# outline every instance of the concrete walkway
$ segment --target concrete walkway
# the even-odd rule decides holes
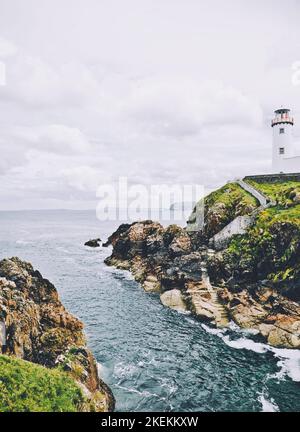
[[[221,230],[212,237],[209,241],[209,246],[217,250],[220,250],[225,248],[229,242],[233,235],[241,234],[240,235],[245,234],[249,226],[253,224],[257,215],[262,211],[267,208],[275,204],[265,195],[254,187],[243,180],[239,179],[235,182],[247,192],[251,194],[259,203],[259,207],[255,208],[249,215],[238,216]]]
[[[257,199],[262,207],[266,207],[270,201],[269,198],[262,193],[251,185],[245,182],[244,180],[240,179],[235,183],[239,184],[239,186],[249,193],[255,198]]]

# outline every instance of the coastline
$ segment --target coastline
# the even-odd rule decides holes
[[[21,366],[27,367],[31,365],[35,374],[34,364],[45,368],[45,373],[53,371],[57,374],[59,379],[68,379],[80,392],[80,404],[73,406],[79,411],[92,411],[101,412],[114,410],[115,402],[114,397],[110,389],[99,376],[96,361],[93,354],[87,347],[82,322],[67,311],[61,302],[55,287],[27,262],[15,257],[10,259],[4,259],[0,261],[0,310],[1,318],[5,325],[6,335],[5,344],[2,348],[1,352],[7,360],[19,359]],[[29,395],[24,403],[25,408],[31,404]],[[17,386],[23,386],[22,381],[17,381]],[[44,385],[37,381],[33,385]],[[29,379],[33,379],[30,374]]]
[[[130,271],[136,281],[140,283],[146,292],[155,292],[159,294],[162,303],[166,306],[183,311],[189,311],[201,321],[219,328],[228,327],[231,320],[241,328],[256,330],[265,342],[274,347],[283,348],[300,348],[300,307],[298,303],[283,296],[269,286],[259,285],[237,290],[231,290],[225,286],[211,285],[209,276],[215,269],[214,259],[217,253],[204,245],[196,247],[192,236],[184,229],[174,225],[164,228],[158,223],[150,221],[121,225],[116,232],[112,234],[104,246],[113,245],[112,255],[105,260],[106,264],[121,269]]]

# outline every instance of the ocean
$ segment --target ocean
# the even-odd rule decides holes
[[[129,273],[108,267],[102,262],[111,252],[110,248],[89,249],[83,243],[91,238],[101,237],[104,241],[118,226],[118,222],[99,222],[93,211],[40,211],[0,212],[0,258],[16,256],[28,261],[55,285],[65,306],[84,322],[89,346],[97,359],[100,373],[115,395],[117,411],[158,411],[162,412],[179,411],[300,411],[300,350],[275,349],[261,342],[254,332],[241,330],[233,325],[227,330],[215,329],[201,323],[190,315],[177,312],[162,306],[158,295],[146,293],[132,278]]]

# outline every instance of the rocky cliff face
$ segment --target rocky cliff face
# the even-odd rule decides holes
[[[0,260],[0,320],[6,324],[6,345],[2,347],[2,353],[15,356],[21,359],[40,364],[49,368],[58,368],[68,373],[80,386],[86,399],[84,410],[103,411],[113,410],[114,404],[114,399],[107,385],[100,379],[98,375],[96,362],[92,354],[86,346],[82,323],[65,309],[60,300],[55,287],[28,263],[24,262],[17,258]]]
[[[195,226],[196,228],[198,240],[202,243],[208,243],[209,239],[218,233],[238,216],[245,216],[251,214],[259,205],[258,201],[236,183],[229,183],[210,194],[197,204],[188,221],[188,229],[192,231]],[[197,214],[198,208],[203,208],[204,218],[203,225],[199,231],[196,224],[198,216]]]
[[[184,229],[174,225],[164,228],[158,223],[150,221],[145,221],[121,226],[109,239],[106,245],[112,244],[113,248],[113,254],[106,259],[106,263],[122,269],[130,270],[146,291],[159,293],[163,304],[178,310],[189,310],[202,320],[207,321],[219,327],[228,326],[230,319],[242,327],[256,329],[267,342],[278,347],[300,348],[300,308],[299,304],[285,297],[273,287],[252,278],[252,283],[244,284],[231,284],[229,279],[233,277],[235,267],[231,267],[223,252],[217,253],[207,247],[204,240],[195,233],[190,233]],[[245,275],[252,269],[250,261],[244,268]],[[225,283],[224,274],[229,282]]]

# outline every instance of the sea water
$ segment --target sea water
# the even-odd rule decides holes
[[[134,281],[129,273],[105,266],[104,260],[111,252],[111,248],[92,249],[84,246],[84,242],[91,238],[101,237],[104,241],[118,226],[118,222],[101,222],[97,220],[94,212],[84,211],[24,211],[20,212],[0,212],[0,258],[16,256],[28,261],[55,285],[65,306],[84,322],[88,343],[98,362],[100,374],[111,388],[117,400],[116,411],[300,411],[300,350],[276,349],[263,343],[253,331],[242,331],[233,324],[229,330],[218,330],[201,323],[190,315],[176,312],[161,305],[158,295],[147,293]]]

